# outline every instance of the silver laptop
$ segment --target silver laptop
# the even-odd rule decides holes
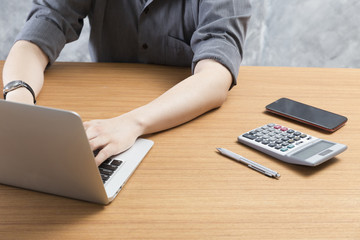
[[[101,204],[108,204],[116,197],[122,187],[153,145],[153,141],[139,138],[130,149],[106,161],[99,167],[95,165],[94,154],[91,150],[81,119],[78,114],[69,111],[15,103],[0,100],[0,183],[18,187]]]

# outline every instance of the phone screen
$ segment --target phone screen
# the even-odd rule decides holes
[[[266,106],[266,110],[270,112],[302,122],[331,132],[335,131],[345,124],[347,118],[343,116],[321,109],[308,105],[286,98],[280,98],[280,99]]]

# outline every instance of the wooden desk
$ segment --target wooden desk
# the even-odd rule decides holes
[[[156,144],[114,202],[105,207],[80,201],[0,185],[0,239],[204,239],[282,239],[286,240],[293,239],[360,239],[360,97],[360,70],[263,67],[241,67],[237,86],[229,94],[228,100],[221,108],[208,113],[189,123],[171,130],[149,136]],[[190,73],[189,69],[158,66],[123,64],[69,63],[57,63],[46,72],[46,83],[37,104],[77,111],[85,120],[112,117],[130,110],[153,99]],[[281,162],[237,143],[236,136],[257,126],[271,122],[282,124],[316,136],[347,144],[348,150],[332,160],[314,168],[290,165]],[[329,134],[264,113],[264,106],[280,97],[287,97],[346,115],[349,119],[348,123],[335,133]],[[225,147],[281,173],[280,180],[269,178],[235,162],[231,161],[216,153],[215,147]]]

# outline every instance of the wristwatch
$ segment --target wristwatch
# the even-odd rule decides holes
[[[32,88],[26,83],[20,80],[14,80],[16,81],[12,81],[7,84],[6,85],[3,90],[3,96],[5,100],[6,98],[7,93],[8,93],[19,88],[21,88],[23,87],[30,91],[31,95],[32,94],[34,102],[35,105],[36,103],[36,99],[35,94]]]

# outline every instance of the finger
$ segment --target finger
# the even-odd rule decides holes
[[[109,140],[106,138],[102,136],[97,136],[99,137],[95,137],[91,139],[89,139],[89,143],[92,150],[93,151],[98,150],[96,149],[102,148],[109,143]]]
[[[98,167],[102,162],[103,162],[112,156],[116,154],[115,149],[113,145],[110,144],[106,146],[97,154],[97,156],[95,157],[95,161]]]
[[[92,140],[98,136],[99,134],[98,132],[93,130],[93,129],[90,128],[86,130],[86,134],[89,141]]]
[[[97,137],[97,136],[101,135],[102,130],[103,131],[101,127],[97,124],[93,124],[88,122],[89,123],[84,123],[86,134],[88,139],[90,140]]]

